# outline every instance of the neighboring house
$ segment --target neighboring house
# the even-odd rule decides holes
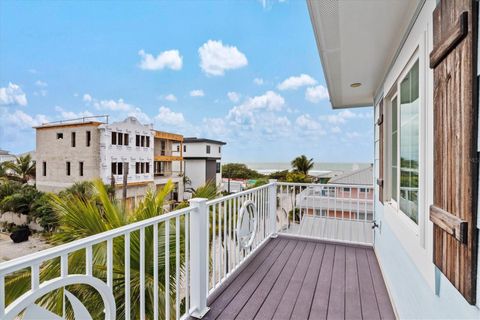
[[[371,220],[373,217],[373,166],[338,175],[330,180],[326,185],[310,185],[297,195],[296,203],[302,214],[306,214],[310,216],[350,219]]]
[[[478,193],[478,77],[478,2],[470,0],[354,1],[320,1],[308,0],[308,6],[332,106],[336,110],[351,107],[374,106],[375,212],[376,225],[374,247],[392,300],[400,318],[480,318],[480,280],[478,270],[478,228],[480,224],[477,213]]]
[[[9,153],[11,152],[4,150],[0,149],[0,163],[8,161],[14,161],[16,159],[15,155]]]
[[[189,181],[185,186],[187,188],[191,188],[195,189],[209,181],[214,181],[217,186],[221,187],[222,182],[221,175],[221,164],[222,148],[226,143],[221,141],[192,137],[186,137],[183,141],[183,148],[179,142],[173,144],[173,153],[174,155],[183,157],[183,164],[186,180]],[[174,168],[178,170],[182,163],[176,163]]]
[[[184,139],[181,135],[171,134],[154,130],[152,126],[141,124],[135,117],[128,117],[124,121],[109,123],[99,121],[95,118],[83,118],[79,121],[73,121],[49,123],[36,127],[36,164],[37,186],[39,190],[57,192],[69,187],[76,182],[101,178],[105,184],[115,184],[117,198],[122,198],[122,191],[124,176],[127,180],[127,205],[132,207],[142,199],[149,188],[161,188],[170,178],[175,184],[175,190],[172,196],[173,200],[183,199],[183,194],[178,195],[183,189],[183,181],[181,172],[161,171],[161,168],[171,167],[173,161],[181,161],[181,157],[171,158],[171,151],[162,147]]]

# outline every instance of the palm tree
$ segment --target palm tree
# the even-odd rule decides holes
[[[62,197],[52,194],[50,199],[52,206],[59,218],[59,227],[57,232],[53,234],[52,239],[53,244],[61,244],[86,237],[163,214],[163,209],[165,198],[173,189],[173,184],[170,180],[159,192],[148,191],[144,199],[137,208],[131,211],[126,210],[119,202],[111,199],[102,181],[93,181],[94,189],[93,196],[88,198],[73,194],[66,197]],[[175,219],[170,222],[169,260],[170,264],[170,301],[165,301],[165,231],[165,222],[158,225],[158,293],[159,317],[165,320],[164,307],[166,303],[170,303],[172,318],[175,314],[175,307],[176,259],[179,259],[181,276],[184,272],[185,253],[184,220],[180,219],[180,255],[176,257],[176,236]],[[125,288],[124,243],[123,237],[118,237],[113,240],[113,294],[115,298],[117,307],[117,319],[125,319]],[[140,233],[136,231],[130,234],[130,266],[131,312],[132,318],[137,318],[139,314],[140,278]],[[153,227],[146,227],[145,232],[145,305],[147,318],[153,318],[153,284],[154,280],[153,269]],[[92,288],[80,285],[73,285],[66,288],[82,301],[94,319],[102,317],[104,307],[98,294]],[[8,304],[25,292],[30,289],[30,277],[28,271],[18,272],[13,278],[6,278],[6,299]],[[98,278],[106,282],[106,243],[93,246],[93,274]],[[63,307],[61,289],[40,299],[40,305],[51,311],[60,315]],[[85,273],[85,250],[80,250],[69,255],[69,273]],[[42,266],[40,276],[42,281],[58,276],[60,268],[60,262],[56,259],[50,261]],[[67,307],[67,317],[72,318],[72,310]]]
[[[8,177],[12,179],[19,181],[23,183],[27,183],[30,179],[35,178],[35,161],[33,161],[30,154],[26,154],[28,155],[17,157],[14,161],[6,162],[5,166],[7,170]]]
[[[301,155],[292,160],[291,164],[294,169],[294,171],[302,173],[306,175],[308,175],[308,171],[312,169],[314,165],[313,158],[309,159],[304,155]]]

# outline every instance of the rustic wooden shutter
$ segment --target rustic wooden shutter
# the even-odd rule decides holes
[[[383,205],[384,199],[384,112],[383,99],[381,99],[378,105],[379,110],[378,114],[379,114],[376,124],[378,125],[379,129],[379,175],[377,179],[377,184],[379,187],[379,200]]]
[[[459,291],[469,303],[474,304],[476,296],[476,256],[477,234],[476,222],[477,180],[477,92],[476,69],[477,15],[476,0],[441,0],[433,14],[433,36],[434,48],[430,55],[430,65],[434,73],[434,202],[430,209],[430,219],[434,225],[434,246],[433,255],[434,263]]]

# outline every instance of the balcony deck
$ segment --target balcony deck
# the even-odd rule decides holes
[[[207,299],[210,310],[203,319],[385,319],[395,319],[394,313],[374,251],[371,247],[350,245],[289,237],[279,235],[279,238],[269,240],[251,260],[241,268],[215,292]]]

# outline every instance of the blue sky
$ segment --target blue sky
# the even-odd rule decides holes
[[[332,111],[305,1],[170,1],[120,2],[0,1],[0,148],[16,153],[35,149],[35,133],[31,127],[45,122],[87,115],[109,114],[116,121],[133,114],[143,122],[154,123],[155,129],[227,141],[223,160],[243,162],[288,162],[297,155],[304,154],[320,162],[371,162],[373,157],[373,116],[371,108]]]

